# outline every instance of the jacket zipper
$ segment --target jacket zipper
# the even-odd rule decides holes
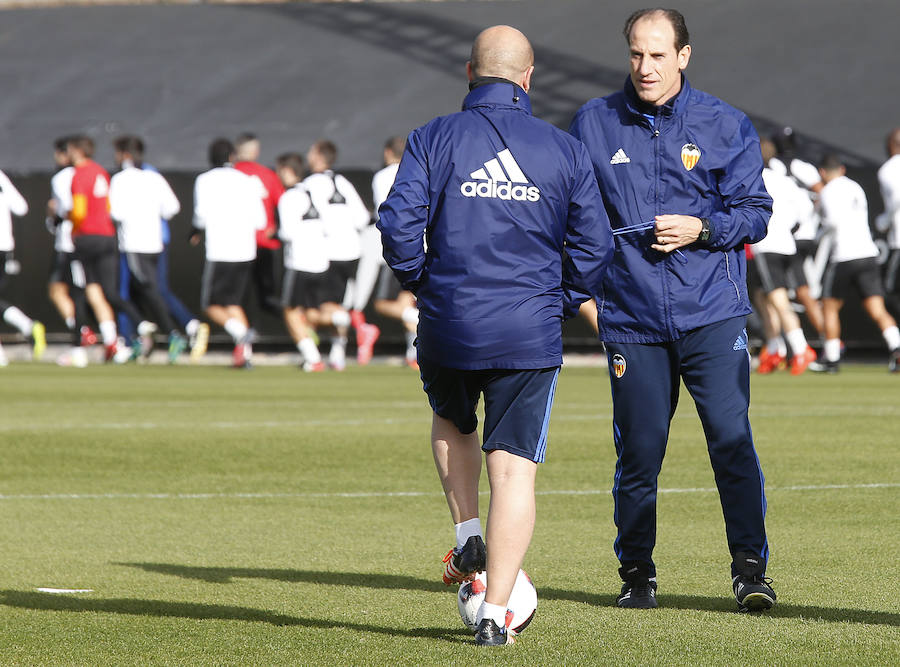
[[[652,129],[652,138],[654,145],[654,204],[656,215],[661,215],[660,202],[660,181],[660,129],[662,118],[658,107],[655,112],[654,121]],[[670,337],[674,337],[671,316],[670,298],[667,279],[669,256],[667,255],[664,260],[661,277],[665,325]]]

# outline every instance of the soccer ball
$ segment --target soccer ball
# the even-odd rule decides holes
[[[537,595],[536,590],[530,577],[525,571],[520,569],[507,605],[506,626],[509,632],[516,635],[522,632],[530,623],[535,613],[537,605]],[[457,599],[460,616],[467,627],[472,631],[476,631],[476,616],[479,608],[484,599],[487,587],[486,580],[486,572],[479,572],[474,580],[465,582],[460,586]]]

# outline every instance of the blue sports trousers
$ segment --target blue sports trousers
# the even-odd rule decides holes
[[[763,474],[754,448],[748,415],[750,363],[744,317],[735,317],[694,330],[677,341],[654,344],[606,343],[614,410],[614,441],[618,457],[613,488],[615,519],[618,533],[614,546],[617,557],[623,564],[645,563],[655,575],[652,554],[656,539],[657,480],[665,453],[671,420],[677,407],[681,379],[694,399],[704,431],[725,520],[727,541],[731,553],[748,552],[769,559],[764,521],[766,506]]]

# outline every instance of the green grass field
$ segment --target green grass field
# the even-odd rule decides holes
[[[751,418],[768,485],[772,575],[779,603],[768,615],[739,615],[732,599],[722,518],[698,420],[686,393],[676,416],[660,486],[658,563],[659,610],[618,610],[610,488],[614,462],[608,380],[602,369],[566,368],[560,379],[547,462],[538,472],[538,525],[525,565],[539,590],[536,620],[512,647],[492,650],[475,648],[456,611],[455,592],[440,584],[441,558],[453,542],[451,522],[432,463],[428,441],[430,414],[415,373],[403,368],[374,367],[310,376],[291,368],[265,367],[247,373],[212,367],[93,367],[81,370],[15,363],[0,372],[0,530],[0,664],[32,665],[653,664],[900,664],[900,592],[895,573],[900,557],[900,379],[877,367],[846,366],[838,376],[755,376]],[[87,589],[91,592],[53,594],[38,588]]]

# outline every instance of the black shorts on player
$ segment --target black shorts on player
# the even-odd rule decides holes
[[[345,296],[348,282],[355,279],[359,262],[358,258],[357,260],[339,261],[331,261],[328,269],[326,272],[326,278],[323,290],[323,299],[322,303],[331,303],[342,304]]]
[[[208,261],[204,268],[201,289],[201,306],[205,309],[212,305],[223,306],[237,306],[242,305],[252,270],[252,262],[212,262]]]
[[[875,296],[885,296],[879,267],[876,258],[872,257],[831,264],[827,267],[823,279],[823,298],[830,298],[844,300],[853,295],[854,291],[863,299]]]
[[[375,293],[375,301],[396,301],[403,290],[399,281],[389,267],[382,265],[380,271]]]
[[[282,308],[316,308],[324,302],[323,297],[326,281],[326,272],[314,273],[287,269],[284,274],[281,302]]]
[[[118,313],[123,313],[135,322],[140,322],[144,319],[133,304],[120,296],[118,289],[119,259],[118,244],[116,236],[97,235],[81,235],[74,238],[75,251],[73,257],[82,267],[84,274],[85,284],[99,284],[108,303]]]
[[[538,463],[543,461],[546,449],[549,417],[560,367],[540,369],[519,369],[462,370],[443,367],[419,358],[420,372],[424,389],[435,414],[452,422],[462,434],[474,433],[478,425],[476,409],[480,396],[484,395],[483,451],[500,449]]]
[[[756,253],[753,260],[762,290],[767,294],[781,288],[787,288],[789,284],[789,274],[793,256],[773,253]]]

